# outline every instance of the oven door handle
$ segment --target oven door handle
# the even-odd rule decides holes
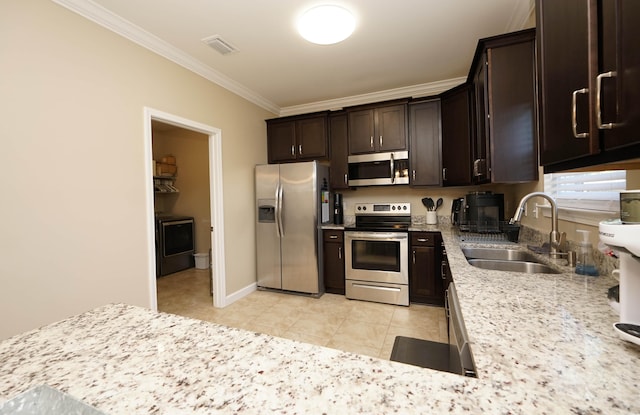
[[[387,232],[353,232],[349,231],[345,233],[345,237],[352,239],[367,240],[384,240],[393,241],[408,240],[408,233],[399,233],[395,232],[391,233]]]

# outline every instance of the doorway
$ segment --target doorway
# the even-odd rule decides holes
[[[146,107],[144,111],[145,129],[145,177],[147,189],[148,257],[149,281],[149,298],[150,308],[157,310],[157,294],[155,248],[155,211],[156,205],[154,188],[153,151],[153,134],[154,128],[168,131],[172,129],[181,129],[188,135],[205,137],[208,150],[208,217],[200,218],[200,228],[205,230],[209,237],[208,244],[200,242],[201,246],[206,245],[210,246],[211,280],[211,286],[213,293],[213,306],[223,308],[226,304],[224,253],[223,200],[222,177],[221,133],[219,129]],[[171,210],[177,204],[176,199],[169,199],[177,195],[164,195],[162,209]]]

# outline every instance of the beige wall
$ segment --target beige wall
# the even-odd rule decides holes
[[[4,220],[0,242],[0,314],[6,316],[0,325],[0,339],[106,303],[117,302],[149,306],[149,277],[153,272],[146,257],[148,227],[153,222],[146,207],[145,157],[143,107],[149,107],[221,129],[222,136],[226,270],[227,293],[232,293],[255,282],[255,260],[252,253],[254,244],[253,207],[253,165],[266,162],[266,132],[263,120],[273,115],[200,77],[47,0],[0,1],[0,94],[0,126],[3,199],[0,208]]]

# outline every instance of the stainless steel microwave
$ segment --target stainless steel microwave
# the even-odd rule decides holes
[[[348,156],[348,162],[349,186],[393,185],[405,184],[409,184],[409,166],[408,151],[399,151],[395,152],[376,153]]]

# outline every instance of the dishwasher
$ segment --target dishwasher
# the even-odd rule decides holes
[[[391,355],[390,360],[436,370],[448,372],[470,377],[477,377],[474,361],[462,316],[454,283],[452,281],[445,293],[445,307],[448,325],[448,343],[443,343],[401,336],[396,337]]]

